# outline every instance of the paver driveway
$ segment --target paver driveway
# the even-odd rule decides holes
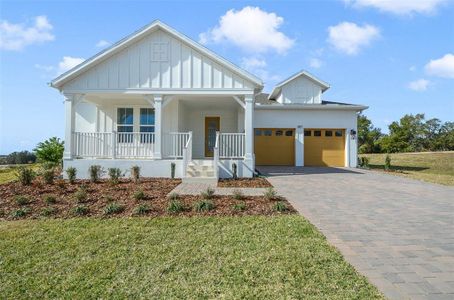
[[[260,171],[270,176],[269,180],[280,194],[286,197],[296,208],[325,234],[331,244],[337,247],[357,270],[368,277],[387,297],[394,299],[454,299],[454,188],[436,185],[376,172],[351,169],[284,167],[258,167]]]

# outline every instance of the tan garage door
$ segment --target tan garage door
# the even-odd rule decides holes
[[[304,129],[304,166],[320,166],[341,167],[345,166],[345,129]]]
[[[294,165],[295,155],[295,130],[287,128],[255,128],[255,153],[256,165]]]

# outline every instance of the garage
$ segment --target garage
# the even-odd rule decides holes
[[[345,129],[304,129],[304,166],[318,166],[341,167],[345,166]]]
[[[256,165],[272,165],[291,166],[295,165],[295,129],[291,128],[255,128],[255,137],[254,141],[255,147],[255,153]]]

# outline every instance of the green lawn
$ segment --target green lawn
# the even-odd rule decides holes
[[[392,167],[396,172],[390,173],[439,184],[454,186],[454,151],[450,151],[448,152],[439,152],[401,153],[390,154]],[[386,154],[365,154],[359,156],[365,156],[370,158],[370,167],[373,169],[384,170],[384,163]]]
[[[94,298],[255,298],[261,299],[292,298],[333,299],[381,299],[382,295],[349,265],[334,247],[329,246],[324,237],[301,216],[279,216],[275,217],[246,217],[134,218],[47,220],[29,220],[0,222],[0,294],[2,298],[65,298],[69,299]]]
[[[31,167],[33,170],[37,171],[39,168],[39,164],[28,164],[26,165],[16,165],[13,167],[1,167],[0,170],[0,184],[1,184],[9,182],[16,180],[16,171],[18,167],[23,166]]]

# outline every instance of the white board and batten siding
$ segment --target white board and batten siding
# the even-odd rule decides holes
[[[320,104],[321,100],[322,88],[317,84],[311,80],[302,76],[295,79],[282,86],[282,89],[277,101],[281,103],[290,103],[313,104]]]
[[[156,30],[137,42],[129,46],[96,65],[64,85],[63,90],[69,91],[74,90],[102,90],[157,89],[254,89],[254,84],[239,74],[230,69],[220,65],[182,41],[161,30]]]

